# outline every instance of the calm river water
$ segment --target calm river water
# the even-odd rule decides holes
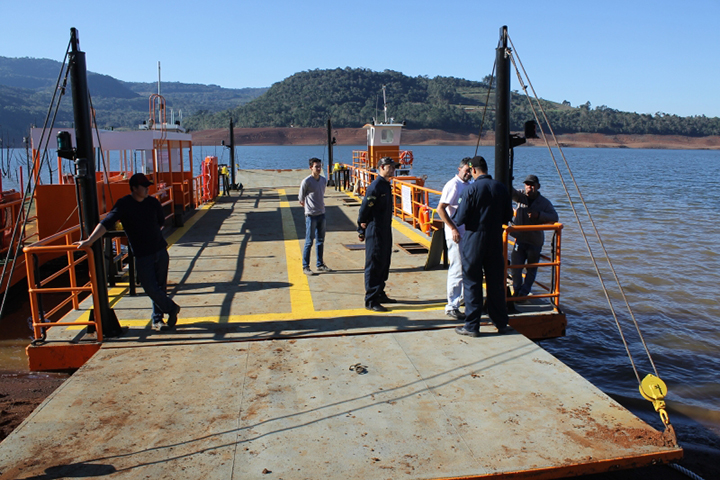
[[[624,289],[661,378],[668,384],[670,416],[682,441],[720,448],[720,309],[717,290],[720,285],[720,233],[713,216],[720,169],[720,151],[605,149],[573,149],[563,150]],[[547,148],[518,147],[515,154],[516,186],[528,173],[540,176],[542,194],[553,202],[564,225],[562,244],[561,303],[569,319],[566,337],[540,342],[548,351],[659,429],[661,425],[650,403],[640,397],[635,376],[571,208],[571,204]],[[593,251],[596,256],[641,378],[653,371],[618,291],[575,189],[564,166],[561,171]],[[316,156],[325,160],[328,154],[323,146],[287,147],[236,147],[238,168],[307,168],[307,159]],[[427,175],[427,186],[438,189],[455,174],[459,158],[473,155],[475,147],[414,146],[414,175]],[[206,155],[219,155],[221,163],[230,163],[225,147],[194,147],[195,165]],[[335,161],[351,163],[351,151],[362,147],[341,146],[335,148]],[[478,153],[487,158],[492,172],[493,147],[481,147]],[[554,151],[558,163],[563,163],[558,151]],[[7,180],[3,188],[14,186]],[[17,161],[25,157],[17,152]]]

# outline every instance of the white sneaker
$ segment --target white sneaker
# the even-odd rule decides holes
[[[152,323],[152,329],[156,331],[166,331],[170,329],[165,323],[164,321],[160,320],[160,321]]]

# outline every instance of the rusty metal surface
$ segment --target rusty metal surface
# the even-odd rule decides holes
[[[608,460],[678,453],[676,449],[664,447],[659,434],[533,343],[518,334],[500,336],[490,333],[478,339],[461,338],[449,330],[369,335],[140,348],[103,349],[52,396],[0,445],[1,478],[31,478],[58,471],[71,478],[87,471],[115,471],[113,478],[440,478],[499,474],[509,472],[558,469],[585,464],[592,468]],[[359,373],[350,367],[360,363],[367,371]]]
[[[130,332],[103,344],[103,348],[0,445],[0,478],[94,477],[113,474],[113,478],[430,478],[465,477],[523,472],[541,479],[676,459],[681,450],[666,446],[656,432],[522,335],[497,336],[492,326],[481,326],[482,336],[476,339],[457,336],[452,329],[459,322],[444,315],[446,271],[423,269],[424,258],[394,251],[387,293],[399,302],[381,315],[363,309],[363,251],[347,251],[343,245],[357,241],[352,208],[343,206],[344,192],[327,192],[328,226],[325,261],[335,271],[307,277],[299,266],[304,230],[303,213],[291,188],[247,188],[243,195],[222,199],[171,242],[170,288],[183,309],[175,332],[155,332],[149,329],[150,303],[145,295],[113,297],[115,312]],[[547,308],[534,300],[510,321],[539,320]],[[78,338],[82,331],[50,329],[55,338]],[[417,241],[396,230],[394,242]]]

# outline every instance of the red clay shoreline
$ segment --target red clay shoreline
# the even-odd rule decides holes
[[[720,150],[720,136],[690,137],[675,135],[608,135],[593,133],[558,134],[557,140],[562,147],[597,148],[683,149]],[[273,146],[280,145],[323,145],[327,143],[327,130],[323,128],[300,128],[279,127],[275,128],[234,128],[235,145]],[[478,140],[477,134],[460,134],[431,129],[404,129],[402,141],[402,145],[428,145],[457,146],[476,145]],[[332,131],[338,145],[366,145],[366,130],[362,128],[339,128]],[[220,145],[222,140],[229,141],[229,129],[212,129],[192,132],[194,145]],[[480,144],[484,146],[494,145],[493,132],[484,132]],[[541,139],[532,139],[526,145],[530,146],[545,147],[545,142]],[[548,141],[554,144],[553,138],[549,136]]]

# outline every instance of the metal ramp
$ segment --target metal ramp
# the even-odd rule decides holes
[[[483,325],[480,339],[463,338],[454,333],[455,321],[444,315],[445,270],[423,270],[424,257],[395,253],[387,293],[401,301],[383,315],[362,309],[364,252],[347,251],[343,245],[355,242],[354,209],[342,205],[343,193],[330,193],[325,259],[335,272],[309,277],[302,274],[300,258],[303,228],[301,208],[290,203],[284,189],[252,188],[251,178],[243,177],[247,187],[242,197],[224,198],[171,243],[170,285],[183,309],[176,332],[153,332],[149,327],[149,300],[143,295],[114,297],[116,315],[130,333],[107,343],[0,445],[0,479],[82,477],[145,478],[483,478],[554,478],[675,461],[683,455],[679,446],[666,445],[664,437],[521,334],[497,335],[493,327]],[[411,242],[402,229],[395,232],[395,242]],[[368,368],[364,374],[350,368],[358,363]],[[63,334],[75,338],[83,334],[76,329]]]

